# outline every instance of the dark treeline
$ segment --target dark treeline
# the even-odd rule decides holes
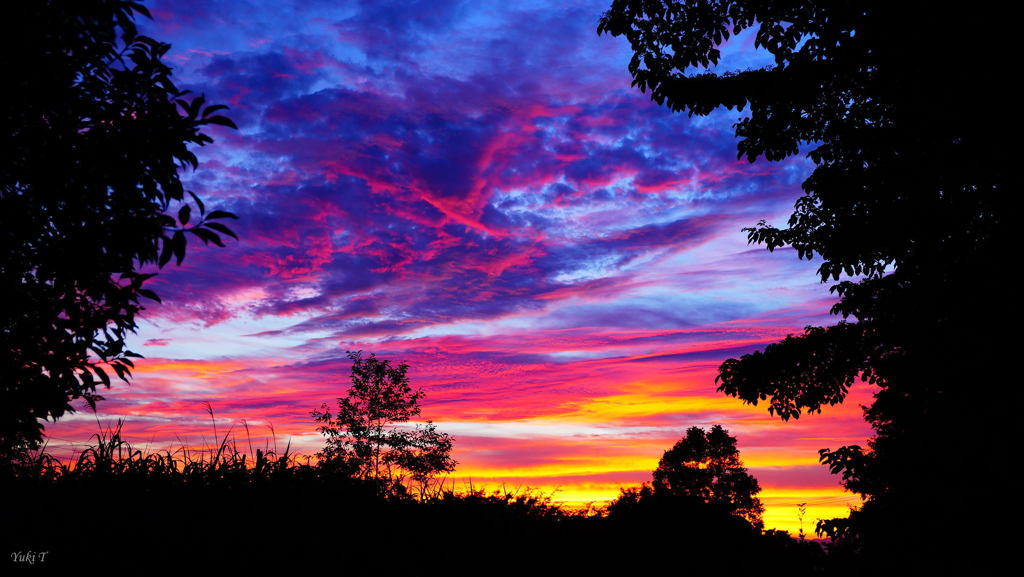
[[[351,385],[333,409],[325,403],[309,415],[326,441],[323,450],[305,459],[267,446],[254,450],[247,424],[244,438],[218,430],[211,405],[206,404],[217,445],[145,453],[122,438],[121,423],[95,435],[93,444],[71,459],[60,460],[43,449],[25,452],[0,467],[2,494],[18,496],[2,509],[0,540],[8,549],[6,563],[19,569],[39,567],[47,571],[96,568],[132,571],[168,563],[234,572],[249,569],[288,571],[323,564],[342,574],[489,574],[496,571],[603,572],[614,566],[623,572],[706,570],[742,575],[762,574],[765,567],[785,567],[789,575],[812,575],[827,569],[831,561],[822,545],[763,528],[759,483],[742,466],[736,441],[722,426],[692,427],[662,457],[650,483],[624,490],[605,510],[563,511],[540,493],[526,489],[487,491],[470,486],[459,490],[445,478],[457,465],[450,455],[454,440],[430,423],[409,428],[408,421],[419,414],[424,392],[408,382],[407,365],[352,351]]]
[[[250,570],[350,574],[492,574],[511,570],[546,573],[614,570],[631,574],[653,571],[679,573],[714,570],[718,574],[754,575],[784,568],[787,575],[834,574],[821,545],[772,531],[764,532],[723,504],[707,503],[695,497],[648,489],[644,498],[622,498],[604,515],[564,512],[531,490],[457,491],[439,486],[422,498],[383,493],[374,481],[339,474],[335,468],[304,462],[285,452],[257,450],[255,455],[241,453],[226,441],[210,453],[171,452],[144,454],[125,443],[118,428],[103,434],[73,462],[63,463],[42,453],[3,478],[4,495],[18,495],[4,504],[0,539],[12,555],[21,552],[47,553],[36,565],[4,559],[6,567],[29,571],[57,572],[87,569],[139,572],[187,571],[201,573]]]

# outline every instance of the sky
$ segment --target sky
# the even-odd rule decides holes
[[[201,166],[182,178],[210,207],[234,211],[238,239],[221,248],[192,243],[182,267],[169,266],[150,283],[164,301],[147,307],[130,347],[141,355],[131,386],[116,382],[94,414],[86,409],[47,427],[52,447],[79,448],[102,426],[124,419],[124,436],[140,446],[158,448],[214,442],[209,405],[221,435],[228,429],[255,444],[313,454],[324,444],[309,411],[346,393],[352,349],[408,365],[412,384],[425,390],[421,416],[455,438],[453,483],[478,487],[535,488],[566,504],[606,500],[649,479],[659,459],[691,426],[723,425],[737,439],[743,462],[762,484],[766,527],[798,530],[797,503],[808,503],[805,529],[858,503],[817,460],[818,449],[865,442],[870,433],[859,406],[870,402],[871,390],[856,386],[845,404],[788,423],[716,391],[715,374],[722,361],[762,348],[810,324],[830,324],[833,297],[815,275],[818,263],[798,260],[793,251],[748,245],[743,228],[761,220],[784,225],[811,165],[801,156],[779,163],[738,161],[733,126],[741,113],[722,109],[704,118],[673,114],[630,86],[628,42],[595,33],[609,0],[549,2],[370,1],[148,2],[154,21],[141,21],[142,32],[173,45],[166,58],[179,86],[226,105],[239,130],[211,127],[214,144],[196,150]],[[741,69],[770,63],[746,33],[725,44],[720,70]]]

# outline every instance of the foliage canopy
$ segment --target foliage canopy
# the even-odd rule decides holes
[[[720,106],[748,111],[735,125],[739,157],[776,161],[805,151],[815,166],[785,228],[762,222],[746,230],[749,241],[769,248],[792,247],[799,258],[820,260],[818,274],[840,298],[831,311],[845,319],[831,327],[814,327],[758,352],[724,362],[718,375],[719,390],[754,404],[768,400],[769,410],[787,420],[841,402],[857,379],[878,385],[875,401],[864,413],[876,432],[867,449],[856,446],[821,451],[821,460],[868,501],[847,520],[827,521],[818,527],[867,556],[925,568],[967,567],[980,543],[943,527],[996,522],[997,494],[1014,494],[1016,482],[1002,463],[1016,435],[1010,427],[1021,398],[1019,387],[1005,387],[1013,346],[999,335],[1007,305],[1014,297],[1004,275],[1014,261],[1009,202],[1018,185],[1012,141],[1020,126],[1019,115],[1000,113],[1000,105],[1011,101],[1006,75],[1015,51],[1012,36],[993,30],[991,19],[999,7],[984,1],[952,12],[924,2],[798,0],[794,2],[615,0],[597,30],[627,38],[634,51],[630,66],[635,85],[672,110],[704,115]],[[719,71],[722,43],[749,28],[755,29],[755,46],[770,53],[775,64],[757,70]],[[984,443],[961,433],[985,430]],[[989,485],[979,492],[979,478]]]
[[[653,486],[655,490],[681,496],[693,497],[712,505],[719,506],[759,527],[762,523],[763,506],[756,496],[761,490],[756,478],[749,474],[741,463],[735,439],[720,425],[715,425],[707,432],[698,427],[690,427],[683,438],[665,452],[653,474]]]
[[[609,505],[609,514],[616,519],[651,510],[667,511],[674,510],[694,518],[678,519],[679,523],[695,523],[698,516],[703,516],[705,520],[732,517],[740,518],[748,523],[746,529],[762,527],[763,506],[756,496],[761,490],[757,480],[749,474],[741,462],[735,439],[720,425],[713,425],[709,432],[699,427],[690,427],[682,438],[663,454],[653,474],[653,482],[636,489],[624,489],[618,498]]]
[[[11,455],[40,444],[44,419],[55,419],[72,410],[70,401],[81,398],[95,407],[97,385],[110,386],[112,374],[127,382],[136,354],[125,348],[125,337],[136,329],[136,314],[143,310],[141,299],[160,300],[155,292],[143,286],[155,274],[139,272],[149,265],[165,266],[172,258],[180,265],[186,254],[186,232],[205,242],[223,246],[221,235],[236,236],[218,220],[235,217],[226,211],[207,211],[200,198],[182,186],[178,170],[199,165],[191,147],[213,142],[202,130],[207,125],[235,126],[219,112],[227,107],[207,104],[202,96],[192,96],[174,85],[169,67],[161,61],[170,46],[138,33],[135,15],[150,16],[140,3],[122,0],[67,1],[42,0],[8,5],[0,32],[0,61],[5,72],[0,149],[5,153],[0,175],[0,290],[6,302],[0,313],[0,395],[0,455]]]

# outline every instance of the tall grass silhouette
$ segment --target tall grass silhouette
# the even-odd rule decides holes
[[[672,503],[616,518],[592,510],[564,511],[545,493],[526,487],[483,488],[470,483],[460,488],[452,481],[436,484],[425,494],[382,495],[372,481],[344,476],[306,456],[293,454],[289,442],[280,452],[267,440],[262,448],[254,444],[248,422],[226,429],[218,426],[211,407],[207,407],[215,434],[212,443],[151,451],[138,448],[125,438],[123,419],[100,429],[81,452],[63,460],[47,452],[46,447],[29,455],[0,479],[7,502],[0,509],[0,541],[6,554],[46,550],[46,571],[97,569],[136,572],[140,566],[203,567],[205,572],[320,570],[326,564],[341,574],[479,574],[502,570],[544,572],[603,572],[613,568],[634,572],[675,570],[683,554],[689,568],[729,567],[732,574],[751,574],[765,562],[787,567],[789,575],[814,574],[825,566],[820,547],[778,534],[764,534],[732,516],[726,524],[711,511]],[[4,561],[14,568],[26,569],[10,560]]]

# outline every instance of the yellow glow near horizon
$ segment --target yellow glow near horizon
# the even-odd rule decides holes
[[[571,455],[561,458],[554,462],[537,465],[502,468],[481,467],[477,468],[461,467],[456,471],[459,478],[480,479],[488,482],[506,479],[528,479],[625,472],[647,475],[657,466],[657,458],[641,457],[629,455],[598,458]]]
[[[653,395],[649,393],[629,393],[599,397],[585,401],[571,403],[565,408],[571,408],[571,412],[547,417],[553,419],[606,423],[629,422],[639,418],[671,414],[704,413],[711,411],[718,411],[730,413],[745,413],[753,411],[731,398],[723,396],[678,395],[678,390],[676,395]]]
[[[840,487],[806,488],[780,487],[767,487],[758,495],[764,506],[763,520],[765,529],[784,530],[796,538],[801,527],[798,511],[799,503],[807,504],[802,526],[807,538],[815,538],[814,529],[818,520],[848,516],[850,509],[862,505],[861,497],[845,491]],[[584,509],[589,506],[604,507],[618,496],[623,488],[639,486],[616,483],[583,482],[576,484],[550,484],[536,478],[537,483],[508,483],[496,478],[473,477],[472,484],[474,489],[488,492],[498,490],[516,493],[531,492],[536,495],[549,497],[553,503],[569,511]],[[469,488],[470,478],[452,479],[452,486],[457,490]]]
[[[764,488],[759,497],[766,508],[763,517],[766,529],[778,529],[787,531],[794,536],[798,534],[800,527],[798,508],[799,504],[806,503],[806,511],[803,521],[803,529],[808,538],[815,538],[814,530],[818,520],[834,518],[847,517],[851,508],[859,508],[863,502],[859,496],[845,491],[841,488],[831,490],[827,488],[773,488]]]

